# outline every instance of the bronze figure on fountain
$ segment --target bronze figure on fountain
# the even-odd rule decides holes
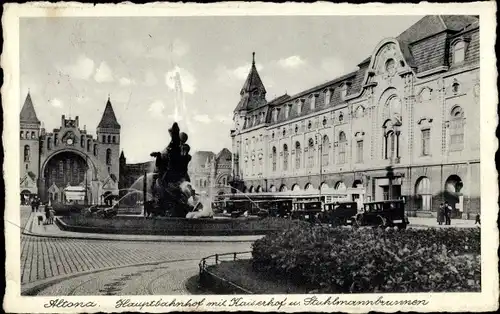
[[[161,152],[154,152],[150,155],[156,158],[155,167],[155,174],[153,177],[153,201],[151,206],[156,207],[153,211],[159,214],[169,214],[173,217],[186,217],[186,214],[194,208],[188,203],[188,199],[195,194],[190,184],[185,184],[185,182],[190,182],[188,171],[188,165],[191,160],[191,155],[189,154],[190,148],[187,142],[188,137],[186,133],[180,131],[178,124],[175,122],[169,130],[171,140],[168,146]]]

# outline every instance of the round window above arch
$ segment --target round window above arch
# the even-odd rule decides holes
[[[394,75],[396,71],[396,65],[395,60],[391,58],[392,59],[388,59],[385,64],[385,68],[386,72],[390,75]]]

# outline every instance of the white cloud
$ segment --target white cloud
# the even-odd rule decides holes
[[[181,57],[185,55],[189,52],[189,46],[184,42],[178,39],[176,39],[173,44],[172,51],[175,56]]]
[[[350,64],[344,60],[340,58],[335,57],[331,57],[329,58],[323,59],[321,63],[321,68],[327,72],[331,77],[337,77],[347,73],[355,69],[355,66],[350,66]]]
[[[188,71],[186,69],[175,66],[175,68],[167,72],[165,76],[165,83],[170,89],[175,90],[175,78],[177,73],[179,72],[182,89],[185,93],[193,94],[196,89],[196,78]]]
[[[158,81],[155,74],[151,71],[150,70],[146,72],[145,80],[144,84],[148,86],[152,86],[157,84],[158,82]]]
[[[165,106],[163,102],[159,100],[155,100],[149,107],[148,112],[150,112],[153,117],[163,117],[163,112],[165,108]]]
[[[135,81],[131,79],[126,77],[123,77],[119,79],[119,81],[120,85],[125,86],[131,85],[135,84]]]
[[[232,114],[228,114],[224,115],[220,114],[218,114],[214,116],[215,120],[223,124],[232,124],[233,122],[233,118]]]
[[[89,99],[87,99],[89,98],[83,95],[77,95],[75,98],[76,102],[80,104],[82,104],[87,103]]]
[[[50,101],[50,105],[57,108],[60,108],[64,106],[62,102],[62,101],[58,100],[60,99],[55,98]]]
[[[212,121],[208,115],[204,114],[197,114],[199,115],[195,115],[194,118],[195,121],[207,124],[211,122]]]
[[[235,80],[242,81],[246,79],[249,73],[251,68],[251,64],[247,64],[234,68],[228,68],[224,66],[218,67],[216,70],[217,79],[219,82],[230,83],[234,82]],[[263,71],[263,66],[260,64],[256,64],[256,67],[259,72]]]
[[[113,81],[113,74],[111,69],[107,64],[105,61],[101,62],[99,68],[97,68],[94,78],[96,82],[100,83],[105,82],[109,82]]]
[[[61,71],[73,78],[79,79],[86,80],[90,78],[94,71],[94,61],[84,55],[80,55],[74,64],[69,65],[62,67]]]
[[[281,67],[286,68],[294,69],[299,67],[305,64],[305,61],[299,56],[290,56],[290,57],[283,59],[278,60],[278,63]]]

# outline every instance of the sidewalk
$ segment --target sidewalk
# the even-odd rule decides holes
[[[476,228],[480,226],[475,224],[475,220],[455,219],[451,219],[451,225],[439,225],[436,218],[412,217],[408,217],[410,222],[409,227],[424,227],[447,228]]]
[[[82,239],[89,240],[93,239],[97,240],[120,241],[134,241],[167,242],[253,242],[263,237],[262,235],[242,236],[168,236],[146,235],[135,235],[113,234],[87,233],[64,231],[59,229],[56,224],[48,225],[38,224],[35,213],[32,213],[22,234],[41,237],[61,238]]]

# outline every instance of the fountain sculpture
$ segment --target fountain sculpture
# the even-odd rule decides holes
[[[153,199],[147,202],[148,211],[157,214],[168,214],[172,217],[184,217],[194,209],[193,199],[196,195],[190,183],[190,179],[188,173],[188,165],[191,160],[190,150],[190,146],[186,143],[188,138],[187,134],[180,131],[178,124],[175,122],[169,130],[171,140],[168,146],[161,152],[154,152],[150,155],[156,158],[155,164],[155,168],[152,185]]]

